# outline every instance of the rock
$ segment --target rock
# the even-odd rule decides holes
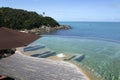
[[[62,29],[66,29],[64,30],[70,29],[72,28],[68,25],[61,25],[56,27],[55,28],[55,29],[59,30]]]
[[[54,27],[46,26],[44,25],[38,28],[36,28],[29,30],[24,30],[19,32],[24,32],[34,34],[39,34],[37,35],[44,34],[56,31],[57,30],[63,30],[61,29],[67,30],[72,28],[68,25],[62,25]]]

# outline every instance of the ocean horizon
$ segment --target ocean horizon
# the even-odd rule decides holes
[[[120,39],[120,34],[119,36],[120,30],[120,22],[87,22],[81,21],[83,22],[78,21],[74,22],[76,21],[71,22],[73,21],[68,22],[70,21],[65,21],[67,22],[58,22],[62,25],[69,25],[73,28],[69,30],[60,30],[56,32],[48,34],[50,35],[54,35],[65,36],[74,36],[83,37],[94,38],[103,39],[110,40],[119,41]]]

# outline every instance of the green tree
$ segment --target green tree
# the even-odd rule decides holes
[[[59,23],[52,18],[50,17],[43,17],[43,16],[36,13],[37,12],[32,12],[20,9],[14,9],[7,7],[3,7],[1,8],[0,9],[0,26],[4,26],[15,29],[29,29],[41,27],[42,25],[51,26],[49,27],[54,27],[59,25]]]

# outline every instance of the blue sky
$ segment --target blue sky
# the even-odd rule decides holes
[[[40,14],[42,14],[43,12],[47,13],[44,15],[49,16],[51,16],[52,17],[58,21],[119,21],[120,23],[120,0],[0,0],[0,7],[10,7],[14,8],[23,9],[30,11],[35,11]]]

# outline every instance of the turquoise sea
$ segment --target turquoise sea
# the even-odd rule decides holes
[[[56,32],[45,35],[42,35],[44,36],[33,43],[36,44],[43,44],[48,47],[48,48],[57,52],[58,53],[78,54],[85,54],[85,58],[80,62],[77,62],[82,65],[88,69],[96,75],[102,77],[102,80],[120,80],[120,22],[60,22],[60,24],[66,24],[71,26],[73,28],[69,30],[60,30]]]

